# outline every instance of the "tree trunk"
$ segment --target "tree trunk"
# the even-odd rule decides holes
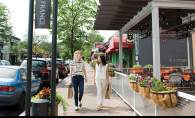
[[[74,50],[73,52],[73,44],[71,42],[71,57],[73,61]]]

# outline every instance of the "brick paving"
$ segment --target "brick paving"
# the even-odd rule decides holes
[[[82,106],[81,110],[79,107],[79,111],[75,111],[74,108],[75,108],[74,103],[74,98],[70,99],[67,98],[68,93],[68,89],[67,87],[69,83],[70,77],[71,76],[69,76],[58,85],[56,91],[58,91],[60,95],[62,95],[63,99],[64,97],[69,104],[71,106],[67,108],[67,116],[134,116],[134,112],[133,111],[127,104],[123,103],[123,100],[118,96],[116,96],[114,91],[112,91],[111,99],[109,100],[106,99],[103,104],[104,108],[101,109],[101,111],[97,111],[97,90],[95,85],[94,84],[94,71],[90,66],[90,65],[86,63],[86,68],[88,79],[88,83],[85,83],[84,91],[84,95],[82,101],[83,106]],[[59,116],[63,116],[63,111],[61,106],[59,106],[58,111]]]

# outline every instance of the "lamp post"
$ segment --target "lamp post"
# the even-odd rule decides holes
[[[80,38],[81,41],[81,37],[85,37],[85,39],[84,43],[88,43],[90,41],[87,40],[88,36],[87,35],[85,36],[76,36],[76,38]]]

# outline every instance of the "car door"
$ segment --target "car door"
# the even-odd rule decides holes
[[[35,94],[36,92],[36,81],[33,79],[32,78],[33,76],[31,74],[31,96]],[[26,80],[27,78],[27,70],[25,68],[24,70],[26,74]],[[31,73],[32,73],[32,72],[31,71]]]
[[[37,93],[39,89],[41,83],[41,79],[35,77],[32,71],[31,76],[31,82],[34,83],[33,90],[34,88],[34,94],[33,95]]]
[[[22,90],[25,90],[26,89],[26,85],[27,75],[24,69],[20,69],[20,78],[22,82],[22,88],[23,86]]]

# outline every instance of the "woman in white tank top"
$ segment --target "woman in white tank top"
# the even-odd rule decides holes
[[[106,64],[106,60],[104,56],[99,56],[98,59],[98,65],[97,63],[95,67],[94,78],[94,84],[96,85],[97,89],[97,97],[98,105],[97,109],[98,111],[101,110],[104,99],[105,101],[105,97],[106,89],[107,85],[110,85],[109,81],[108,68],[108,64]]]

